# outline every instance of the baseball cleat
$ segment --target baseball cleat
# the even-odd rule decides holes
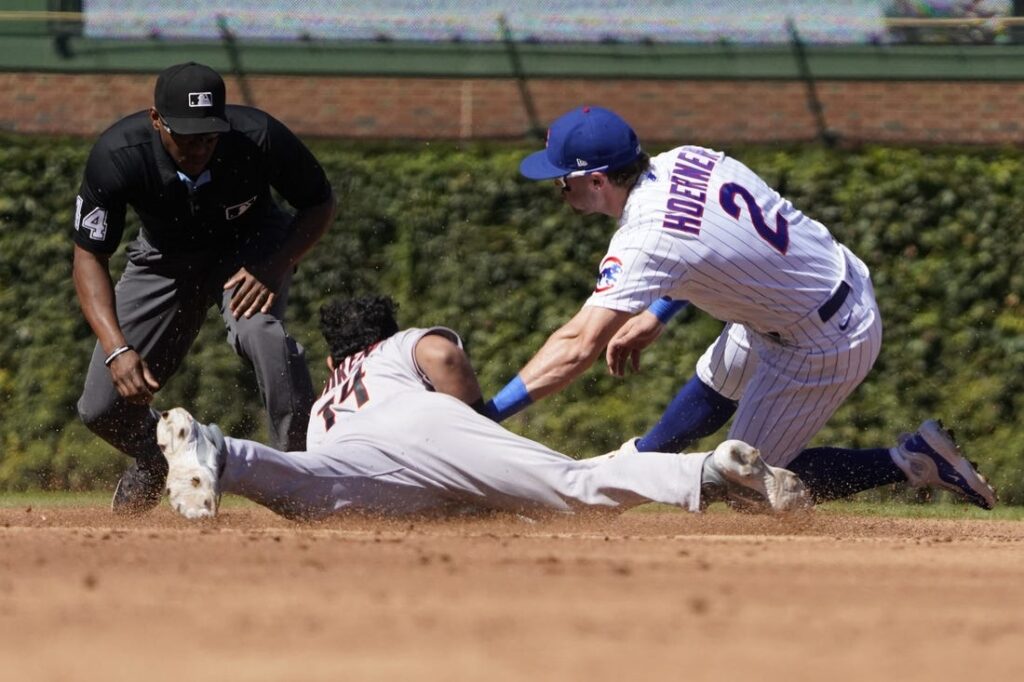
[[[964,457],[951,432],[945,429],[938,420],[926,420],[916,432],[903,439],[897,447],[890,450],[894,461],[904,472],[910,485],[916,487],[932,486],[952,491],[978,507],[990,510],[995,506],[997,499],[995,491],[978,472],[973,464]]]
[[[189,519],[209,518],[216,516],[220,497],[218,479],[223,461],[224,439],[217,425],[201,425],[183,408],[176,408],[162,413],[157,425],[157,442],[167,461],[168,469],[166,486],[170,504],[175,511]]]
[[[111,511],[119,515],[134,516],[148,512],[158,505],[164,490],[167,472],[167,465],[163,458],[148,460],[136,460],[124,471],[117,484],[111,502]]]
[[[797,475],[786,469],[770,466],[763,461],[757,449],[740,440],[727,440],[719,445],[711,455],[709,464],[725,483],[726,500],[735,510],[752,512],[765,511],[790,511],[809,508],[813,503],[807,489]]]

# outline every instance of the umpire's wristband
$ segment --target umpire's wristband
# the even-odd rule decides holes
[[[680,311],[688,305],[688,301],[684,300],[674,300],[668,297],[662,297],[651,304],[647,310],[651,313],[655,315],[662,324],[666,324]]]
[[[115,359],[124,353],[135,350],[133,346],[129,344],[125,344],[115,349],[108,355],[104,361],[105,366],[109,367],[113,361]]]
[[[496,422],[500,422],[524,409],[533,402],[520,375],[516,376],[490,400],[486,403],[484,414]]]

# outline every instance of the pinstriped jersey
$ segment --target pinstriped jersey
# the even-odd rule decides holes
[[[586,305],[636,313],[663,296],[687,300],[719,320],[741,323],[757,332],[773,332],[806,316],[825,302],[845,275],[847,250],[839,245],[822,224],[804,215],[746,166],[720,152],[694,146],[684,146],[654,157],[649,171],[632,190],[601,266],[598,282]]]
[[[441,334],[462,348],[462,340],[453,330],[443,327],[415,328],[402,331],[361,351],[344,358],[332,372],[320,397],[313,405],[307,430],[307,449],[311,449],[324,440],[328,430],[358,412],[402,392],[415,391],[433,391],[433,385],[416,361],[415,348],[420,339],[429,334]]]

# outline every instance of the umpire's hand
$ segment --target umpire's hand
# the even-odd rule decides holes
[[[266,274],[259,277],[243,266],[230,278],[224,284],[224,291],[234,289],[230,302],[230,311],[235,320],[243,315],[247,318],[258,312],[269,313],[276,299],[276,290],[280,285],[272,287],[262,280],[274,279]]]
[[[160,388],[159,384],[153,376],[145,362],[136,351],[131,350],[118,355],[111,363],[109,367],[114,385],[121,397],[131,404],[149,404],[153,399],[153,393]]]

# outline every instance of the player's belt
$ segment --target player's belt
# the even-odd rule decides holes
[[[818,309],[818,314],[822,322],[826,322],[838,311],[845,301],[849,294],[851,289],[850,285],[842,281],[830,298]]]

